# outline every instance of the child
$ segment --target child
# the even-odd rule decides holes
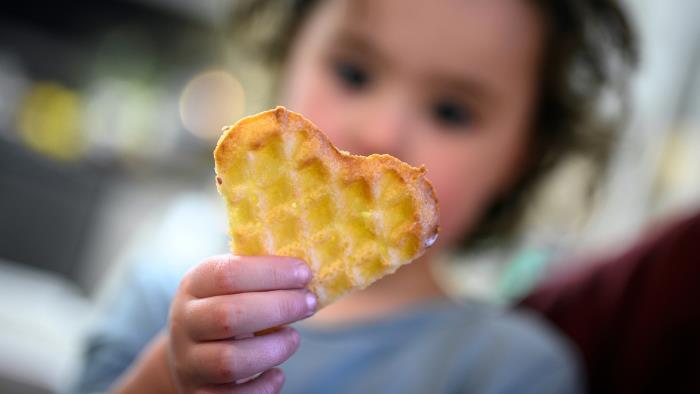
[[[314,312],[315,298],[304,289],[310,274],[304,263],[283,257],[218,256],[204,260],[185,275],[173,295],[152,283],[135,282],[136,292],[127,292],[108,325],[93,338],[79,391],[104,390],[111,385],[118,392],[278,392],[286,378],[285,390],[292,392],[484,392],[579,392],[577,360],[564,340],[534,317],[523,313],[506,313],[473,303],[457,305],[449,301],[430,273],[431,260],[447,250],[470,246],[481,240],[505,240],[513,229],[528,193],[545,172],[573,151],[601,159],[600,139],[607,136],[595,117],[595,103],[609,76],[605,63],[614,54],[626,61],[633,59],[632,42],[624,19],[613,1],[562,0],[408,0],[330,0],[314,1],[258,2],[254,5],[288,6],[278,39],[271,47],[281,66],[278,102],[309,117],[340,148],[356,154],[389,153],[413,165],[425,164],[439,197],[441,213],[441,239],[425,256],[362,292],[352,293],[301,324],[256,337],[253,332],[306,319]],[[283,362],[284,373],[273,367]]]

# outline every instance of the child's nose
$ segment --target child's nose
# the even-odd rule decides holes
[[[356,123],[357,128],[356,133],[358,139],[357,146],[360,150],[359,154],[368,155],[374,153],[389,154],[401,158],[403,147],[407,138],[410,125],[410,113],[404,105],[398,104],[368,106],[365,112],[366,116],[362,117],[361,121]]]

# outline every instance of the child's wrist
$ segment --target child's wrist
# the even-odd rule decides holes
[[[178,393],[168,366],[167,355],[167,333],[162,332],[153,339],[145,350],[112,388],[112,392],[119,394],[143,393],[145,392],[157,394],[176,394]]]

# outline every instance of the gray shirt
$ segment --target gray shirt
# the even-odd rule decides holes
[[[576,393],[581,391],[580,371],[576,356],[567,342],[534,315],[512,311],[474,302],[456,303],[448,301],[431,301],[371,322],[323,329],[296,324],[302,339],[300,348],[294,356],[282,365],[286,375],[283,393]],[[181,275],[147,267],[135,272],[87,341],[83,370],[74,392],[88,393],[105,391],[124,371],[156,333],[166,325],[169,305]]]
[[[497,309],[492,306],[476,303],[455,304],[448,301],[432,301],[374,322],[333,329],[315,329],[301,324],[297,326],[302,338],[302,345],[296,355],[282,366],[288,378],[285,387],[291,393],[555,393],[574,393],[580,391],[576,364],[567,344],[534,316]]]

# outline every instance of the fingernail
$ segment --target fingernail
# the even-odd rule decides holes
[[[306,295],[306,302],[309,313],[307,316],[309,316],[315,313],[317,304],[317,299],[315,295],[311,292],[309,290]]]
[[[306,284],[310,280],[311,276],[311,271],[307,264],[306,264],[302,262],[301,261],[295,270],[295,275],[301,283]]]

